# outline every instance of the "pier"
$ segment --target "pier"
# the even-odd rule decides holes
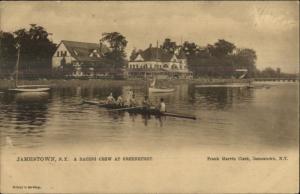
[[[299,81],[299,78],[297,77],[281,77],[283,78],[277,77],[279,78],[254,78],[255,81],[270,81],[285,82],[294,82]]]

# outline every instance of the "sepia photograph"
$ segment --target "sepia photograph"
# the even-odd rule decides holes
[[[299,193],[299,1],[0,1],[0,193],[9,194],[16,193],[155,193]]]

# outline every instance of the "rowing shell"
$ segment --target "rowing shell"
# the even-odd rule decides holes
[[[105,104],[95,101],[90,101],[84,100],[83,103],[84,103],[92,105],[96,105],[100,107],[104,107],[105,108],[110,109],[110,111],[126,111],[130,113],[141,114],[149,115],[162,116],[167,116],[181,118],[191,119],[196,120],[196,117],[194,116],[182,114],[166,112],[160,112],[158,109],[154,108],[147,109],[147,108],[141,106],[135,107],[131,107],[121,106],[113,104]]]

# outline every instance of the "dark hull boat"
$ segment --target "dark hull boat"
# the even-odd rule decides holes
[[[191,119],[196,120],[196,117],[194,116],[181,114],[166,112],[161,112],[157,109],[153,107],[149,108],[147,108],[140,106],[132,107],[122,106],[114,104],[107,104],[95,101],[90,101],[84,100],[83,103],[92,105],[96,105],[99,107],[101,107],[109,109],[109,111],[125,111],[129,113],[136,114],[149,115],[153,115],[158,117],[163,116],[169,116],[173,117]]]

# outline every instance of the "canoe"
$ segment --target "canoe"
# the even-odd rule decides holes
[[[163,116],[167,116],[181,118],[191,119],[196,120],[196,118],[195,116],[182,114],[166,112],[161,112],[157,109],[153,107],[152,107],[149,109],[146,108],[141,106],[133,107],[121,106],[114,104],[105,104],[95,101],[91,101],[83,100],[82,103],[84,103],[92,105],[97,105],[97,106],[109,109],[110,112],[115,111],[125,111],[129,113],[147,115],[154,115],[158,117]]]
[[[176,89],[172,88],[161,88],[149,87],[149,92],[156,93],[169,93],[174,91]]]

